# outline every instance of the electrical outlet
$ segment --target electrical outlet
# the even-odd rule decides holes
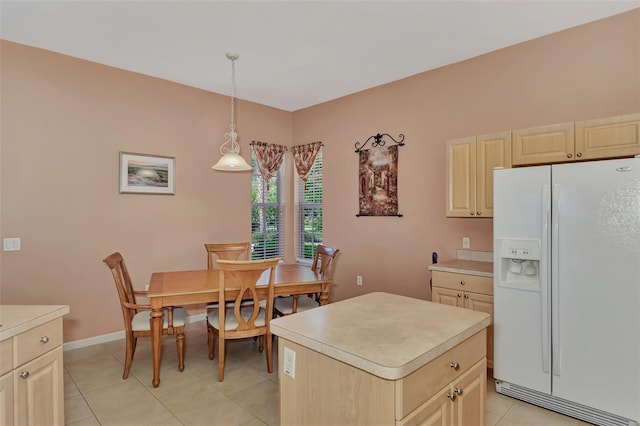
[[[296,352],[288,347],[284,347],[284,357],[283,370],[284,374],[289,376],[295,380],[295,362]]]
[[[358,275],[356,281],[356,285],[358,286],[362,286],[363,284],[363,280],[361,275]]]
[[[468,237],[463,237],[462,242],[462,247],[467,249],[470,248],[470,238]]]

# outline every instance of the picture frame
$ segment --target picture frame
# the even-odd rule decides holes
[[[150,194],[175,195],[175,157],[125,152],[119,152],[119,192],[133,194]]]

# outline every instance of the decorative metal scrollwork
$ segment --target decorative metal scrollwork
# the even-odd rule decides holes
[[[382,140],[385,136],[389,138],[399,146],[404,146],[404,134],[399,134],[399,140],[397,140],[387,133],[379,133],[369,137],[361,146],[359,141],[355,143],[355,152],[357,153],[364,149],[368,142],[373,139],[371,146],[375,148],[376,147],[381,146],[381,147],[385,145],[385,140]]]

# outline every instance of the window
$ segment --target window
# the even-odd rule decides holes
[[[323,218],[322,206],[323,198],[323,167],[322,150],[321,148],[316,157],[312,167],[305,187],[304,182],[296,175],[298,207],[297,218],[298,216],[297,233],[298,233],[297,256],[297,260],[313,259],[317,245],[322,244]]]
[[[282,187],[281,180],[281,170],[271,179],[267,188],[267,183],[260,173],[255,156],[252,149],[251,161],[252,169],[251,189],[252,201],[251,223],[252,229],[252,259],[256,260],[284,256],[284,223],[281,202]]]

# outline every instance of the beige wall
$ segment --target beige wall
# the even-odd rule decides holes
[[[101,259],[117,249],[125,256],[137,287],[142,287],[153,271],[205,268],[203,242],[249,239],[250,175],[213,172],[210,167],[219,155],[217,151],[228,128],[229,101],[228,97],[4,41],[0,45],[1,134],[0,157],[0,237],[22,237],[22,252],[0,252],[0,302],[4,304],[69,304],[72,312],[65,318],[65,342],[122,330],[122,321],[110,274]],[[333,301],[376,289],[429,299],[427,267],[433,250],[443,259],[454,257],[462,236],[470,236],[473,250],[492,250],[490,219],[448,219],[444,217],[444,141],[455,137],[640,111],[640,11],[634,11],[526,43],[293,113],[240,101],[236,117],[244,157],[248,158],[251,139],[287,144],[324,141],[325,187],[324,240],[343,251],[336,271]],[[353,144],[378,132],[407,135],[399,156],[399,207],[403,218],[357,217],[357,159]],[[142,152],[176,157],[176,196],[118,195],[118,151]],[[355,287],[355,275],[364,275],[364,287]],[[293,261],[292,244],[287,244],[287,261]],[[288,221],[287,234],[292,235],[292,221]]]
[[[112,278],[102,258],[116,250],[124,255],[136,287],[144,288],[154,270],[206,269],[204,242],[250,240],[250,174],[216,172],[210,168],[219,157],[219,148],[229,127],[230,102],[228,97],[8,42],[1,43],[2,134],[1,159],[2,193],[2,237],[22,237],[22,251],[1,253],[1,300],[3,304],[69,304],[71,312],[65,319],[65,342],[122,330],[122,318]],[[118,194],[119,151],[176,156],[176,194],[172,196]],[[249,158],[249,142],[255,139],[291,144],[292,113],[245,102],[238,102],[236,122],[245,158]]]
[[[610,116],[640,111],[640,10],[628,13],[528,42],[296,112],[294,116],[294,142],[317,138],[325,143],[324,242],[341,249],[343,253],[335,273],[334,298],[341,299],[372,291],[383,291],[430,299],[428,266],[433,251],[437,251],[441,259],[454,258],[463,236],[470,236],[472,250],[492,250],[492,221],[488,219],[445,219],[445,141],[449,139],[576,120]],[[353,144],[379,132],[405,135],[405,146],[399,148],[399,210],[405,217],[354,217],[358,210],[358,160]],[[355,287],[357,274],[363,275],[363,287]],[[396,58],[377,58],[393,62]]]

